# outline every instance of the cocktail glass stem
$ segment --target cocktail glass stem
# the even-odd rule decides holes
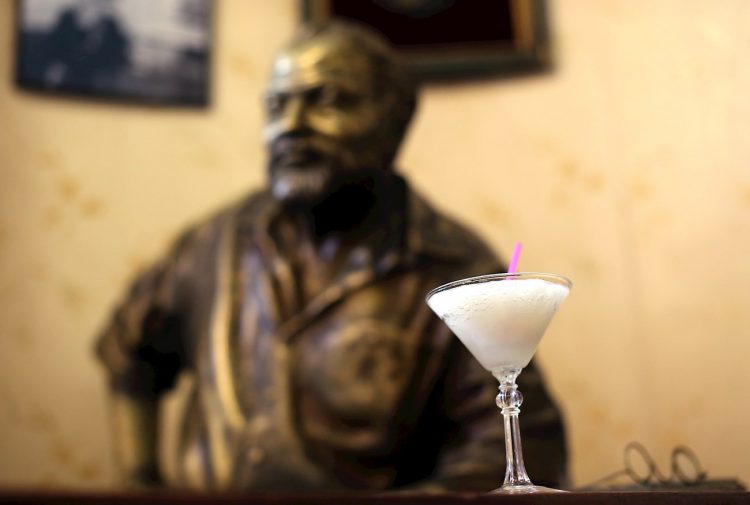
[[[504,421],[506,460],[506,470],[504,482],[501,489],[510,491],[514,489],[533,486],[526,472],[523,458],[519,420],[520,407],[523,401],[523,397],[515,381],[521,370],[520,368],[507,368],[492,373],[500,383],[499,388],[500,392],[496,398],[496,403],[502,410]]]

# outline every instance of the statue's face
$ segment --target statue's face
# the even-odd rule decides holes
[[[387,93],[376,93],[374,73],[369,59],[356,50],[341,43],[340,39],[320,37],[295,46],[278,57],[274,63],[271,82],[266,95],[267,122],[263,134],[269,151],[269,173],[272,192],[277,199],[287,201],[315,202],[339,189],[343,181],[351,179],[352,171],[384,168],[383,164],[390,160],[387,152],[392,149],[387,132]]]

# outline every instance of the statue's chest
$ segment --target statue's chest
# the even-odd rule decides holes
[[[420,340],[424,336],[415,321],[422,309],[421,295],[417,292],[418,278],[407,275],[398,275],[386,280],[378,281],[344,296],[297,335],[294,341],[295,381],[300,389],[313,397],[322,410],[333,412],[345,419],[377,421],[389,418],[406,393],[413,378]]]
[[[285,264],[255,261],[250,255],[239,272],[235,326],[237,336],[233,360],[236,368],[234,376],[240,378],[239,391],[249,409],[260,408],[263,402],[257,391],[268,390],[278,400],[280,395],[287,396],[301,409],[326,417],[355,422],[386,423],[400,403],[405,400],[414,377],[420,354],[426,321],[431,317],[423,299],[428,288],[424,276],[415,271],[393,272],[385,277],[359,281],[356,273],[340,284],[333,283],[315,290],[323,295],[310,299],[298,281],[304,279]],[[281,346],[288,357],[285,363],[289,370],[278,370],[276,357]],[[282,373],[289,388],[282,391],[274,386]],[[363,270],[361,276],[372,273]]]

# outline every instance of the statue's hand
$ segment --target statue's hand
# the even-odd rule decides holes
[[[119,470],[120,480],[125,487],[144,489],[157,487],[163,484],[158,467],[156,445],[156,415],[158,402],[154,400],[144,400],[136,399],[120,393],[114,393],[111,398],[112,402],[111,407],[112,419],[115,435],[115,450],[117,463]]]
[[[148,464],[121,474],[121,482],[123,486],[129,489],[141,491],[145,491],[154,490],[161,487],[163,483],[159,472],[155,465]]]

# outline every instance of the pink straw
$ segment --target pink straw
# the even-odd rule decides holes
[[[522,247],[522,242],[516,242],[513,251],[511,258],[510,263],[507,270],[508,273],[515,273],[517,270],[519,260]]]

